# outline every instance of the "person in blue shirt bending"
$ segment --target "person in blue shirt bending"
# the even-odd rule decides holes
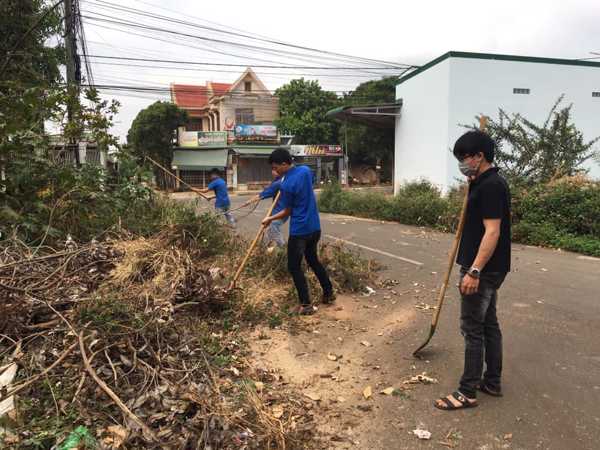
[[[309,168],[305,166],[297,166],[293,165],[290,153],[284,148],[277,148],[270,154],[269,161],[272,168],[282,179],[280,185],[281,195],[279,199],[281,211],[263,219],[263,225],[268,226],[274,221],[290,217],[290,227],[288,243],[288,269],[293,279],[300,302],[299,313],[305,315],[312,314],[317,310],[311,303],[308,286],[301,264],[303,257],[317,277],[323,291],[322,302],[327,304],[335,300],[334,290],[326,270],[319,260],[317,252],[321,233],[320,219],[312,184],[312,176]]]
[[[216,168],[209,171],[210,182],[206,188],[200,192],[207,193],[212,190],[215,195],[215,209],[224,215],[226,219],[233,228],[235,225],[235,220],[232,214],[229,212],[230,208],[230,202],[226,182],[221,177],[221,172]]]
[[[270,224],[266,232],[265,240],[269,246],[273,243],[280,248],[285,246],[285,240],[283,236],[282,229],[283,224],[287,221],[287,217],[281,219],[273,220]],[[268,186],[259,194],[243,204],[242,206],[246,206],[264,199],[271,198],[275,198],[280,189],[281,179],[277,172],[273,170],[272,175],[274,179],[272,183]],[[282,209],[280,200],[273,206],[272,215],[279,213]],[[272,247],[269,247],[268,251],[272,251]]]

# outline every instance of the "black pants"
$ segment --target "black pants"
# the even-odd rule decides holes
[[[301,305],[310,305],[310,296],[307,282],[301,265],[303,257],[305,258],[307,263],[317,277],[325,295],[330,295],[333,289],[326,270],[318,259],[317,253],[318,243],[322,232],[318,231],[307,235],[302,235],[290,236],[288,242],[288,269],[293,279]]]
[[[502,366],[502,336],[497,317],[497,292],[506,277],[506,273],[481,273],[478,292],[471,295],[462,295],[461,304],[461,331],[465,340],[465,353],[464,370],[460,383],[459,389],[462,394],[471,398],[476,398],[476,387],[482,381],[483,363],[485,356],[486,370],[483,376],[483,381],[490,387],[496,390],[500,389]],[[463,269],[461,273],[461,281],[467,271]]]

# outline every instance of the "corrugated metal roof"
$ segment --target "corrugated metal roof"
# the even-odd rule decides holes
[[[173,158],[172,166],[180,169],[181,170],[208,170],[214,168],[221,168],[226,167],[227,163],[228,149],[216,149],[211,150],[175,150]]]

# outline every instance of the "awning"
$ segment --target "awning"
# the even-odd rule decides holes
[[[389,103],[373,105],[339,107],[327,112],[326,116],[342,122],[350,122],[363,124],[379,128],[395,128],[395,119],[399,116],[402,105],[401,101],[394,103]]]
[[[227,166],[228,149],[219,149],[215,150],[175,150],[173,157],[172,167],[182,170],[209,170],[215,168],[223,168]]]
[[[269,156],[275,149],[281,146],[232,146],[233,151],[239,155],[247,156],[245,155],[264,156]]]

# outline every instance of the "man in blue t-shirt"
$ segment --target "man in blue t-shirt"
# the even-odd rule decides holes
[[[233,216],[229,211],[230,207],[230,202],[226,182],[221,178],[221,174],[219,170],[215,168],[209,172],[210,182],[206,188],[200,192],[207,193],[212,190],[215,194],[215,209],[224,215],[231,226],[235,226],[235,220]]]
[[[269,161],[272,168],[282,178],[280,186],[280,203],[281,211],[263,219],[263,225],[268,226],[274,221],[290,217],[290,228],[288,244],[288,269],[293,278],[300,302],[300,313],[305,315],[314,313],[317,309],[311,304],[307,282],[301,266],[302,259],[305,258],[307,263],[316,275],[323,290],[322,303],[331,303],[335,298],[334,291],[326,270],[318,259],[317,251],[321,232],[319,214],[312,184],[312,176],[309,168],[305,166],[297,166],[293,165],[290,153],[284,148],[277,148],[270,154]]]
[[[283,224],[287,221],[287,217],[281,219],[273,220],[270,224],[268,230],[267,228],[265,239],[269,246],[273,241],[278,247],[285,247],[285,240],[283,236],[282,229]],[[264,188],[262,192],[246,202],[241,206],[244,207],[267,198],[275,198],[280,189],[281,179],[277,172],[273,170],[272,175],[274,179],[270,185]],[[282,209],[280,200],[274,206],[271,214],[274,215],[280,212]],[[271,252],[274,248],[269,247],[267,251]]]

